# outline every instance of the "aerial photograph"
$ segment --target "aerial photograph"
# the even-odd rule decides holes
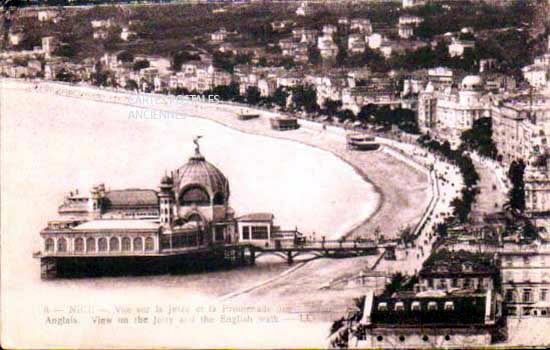
[[[550,348],[550,0],[51,0],[2,0],[0,11],[0,347],[10,349],[500,349]]]

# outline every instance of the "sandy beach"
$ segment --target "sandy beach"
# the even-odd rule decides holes
[[[235,119],[235,107],[201,104],[171,104],[161,108],[179,113],[180,119],[167,120],[129,119],[130,113],[138,107],[129,106],[128,94],[118,94],[118,101],[98,102],[85,96],[68,97],[45,91],[33,91],[33,84],[12,83],[9,89],[4,85],[0,91],[2,119],[2,199],[2,230],[3,257],[2,282],[6,292],[2,294],[3,325],[14,337],[13,342],[28,347],[55,346],[61,338],[65,347],[92,344],[97,348],[126,341],[139,342],[143,347],[189,345],[236,347],[242,343],[237,334],[253,333],[259,336],[257,342],[247,342],[248,346],[307,347],[325,347],[329,321],[345,313],[352,298],[363,295],[361,289],[338,291],[321,289],[332,279],[372,266],[374,257],[336,260],[320,259],[298,267],[291,273],[280,275],[290,267],[276,258],[260,260],[257,267],[182,276],[156,276],[50,281],[39,280],[39,263],[30,256],[39,246],[39,231],[53,215],[65,192],[77,187],[85,191],[91,183],[102,181],[112,188],[146,187],[154,188],[163,172],[181,165],[192,152],[191,137],[198,133],[204,136],[200,147],[207,159],[224,171],[231,182],[232,192],[231,204],[237,212],[272,211],[283,228],[295,225],[308,235],[325,233],[329,239],[349,234],[367,236],[377,227],[389,237],[407,222],[414,226],[425,210],[428,184],[426,174],[382,152],[350,152],[346,150],[344,135],[336,131],[306,128],[284,133],[269,130],[267,117],[246,122]],[[217,313],[215,324],[194,323],[146,325],[136,335],[136,326],[114,325],[108,329],[95,325],[89,317],[70,327],[52,327],[48,335],[21,333],[15,330],[44,327],[44,309],[91,303],[103,305],[111,313],[114,305],[147,305],[156,303],[165,309],[173,305],[244,305],[267,306],[278,319],[274,324],[236,322],[226,326]],[[225,299],[228,294],[247,289],[251,290]],[[98,95],[113,93],[84,89]],[[213,330],[219,331],[219,337],[209,337]],[[192,336],[181,330],[193,328]],[[75,92],[79,88],[62,87]],[[261,283],[273,279],[267,286]]]
[[[67,96],[71,99],[81,99],[107,101],[134,107],[127,115],[129,120],[153,123],[157,121],[175,120],[184,116],[191,116],[212,121],[239,131],[254,135],[267,136],[271,138],[289,140],[330,152],[348,164],[367,182],[372,185],[379,198],[369,198],[370,205],[376,205],[376,210],[367,214],[358,222],[347,222],[346,230],[335,232],[324,232],[328,239],[335,239],[341,236],[352,237],[370,237],[375,228],[379,228],[385,238],[394,239],[399,230],[407,225],[414,226],[420,219],[428,204],[428,176],[427,171],[412,167],[396,158],[382,152],[353,152],[346,149],[345,130],[330,126],[324,130],[319,123],[300,120],[301,128],[292,131],[282,132],[272,130],[269,125],[269,118],[279,114],[260,110],[255,110],[261,114],[260,118],[244,121],[238,120],[235,114],[245,110],[254,111],[254,109],[224,104],[199,102],[152,94],[136,94],[123,91],[104,91],[87,87],[76,87],[53,83],[39,83],[37,90],[32,83],[17,86],[27,90],[36,90],[47,95],[53,93]]]

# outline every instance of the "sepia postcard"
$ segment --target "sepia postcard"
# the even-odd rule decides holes
[[[433,349],[544,348],[550,344],[550,0],[341,0],[337,1],[185,0],[3,0],[0,15],[0,187],[1,269],[0,346],[7,349],[274,349],[289,348]]]

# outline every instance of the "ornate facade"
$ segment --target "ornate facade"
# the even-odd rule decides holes
[[[229,205],[230,189],[228,180],[220,170],[206,160],[199,150],[197,139],[195,139],[196,147],[195,152],[183,166],[162,177],[158,191],[149,189],[106,190],[105,185],[101,184],[92,188],[89,195],[81,195],[76,191],[69,194],[58,210],[59,218],[48,222],[48,226],[40,232],[43,246],[40,257],[91,257],[144,256],[174,254],[189,251],[202,251],[217,245],[233,245],[241,239],[249,243],[255,243],[263,246],[271,241],[273,228],[273,215],[265,213],[250,214],[237,219]]]

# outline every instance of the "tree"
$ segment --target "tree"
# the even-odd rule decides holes
[[[249,86],[246,91],[246,93],[245,98],[247,103],[251,105],[256,105],[260,102],[261,98],[261,94],[258,88],[254,86]]]
[[[62,44],[64,45],[61,45],[55,50],[54,55],[59,56],[70,58],[71,58],[75,57],[76,53],[76,50],[71,46],[67,44]]]
[[[392,275],[390,283],[386,285],[384,291],[383,290],[382,296],[386,297],[390,297],[396,292],[403,289],[403,284],[405,281],[405,276],[399,272]]]
[[[414,239],[413,232],[412,228],[408,225],[400,230],[399,235],[401,240],[405,246],[406,247],[407,247],[409,242],[414,242]]]
[[[71,83],[77,81],[76,77],[73,73],[69,71],[64,68],[63,68],[56,74],[55,79],[56,80],[65,82],[69,82]]]
[[[448,65],[449,60],[450,58],[448,49],[448,45],[443,41],[439,41],[434,49],[434,54],[438,65],[444,65],[444,66]]]
[[[439,237],[440,237],[444,238],[448,236],[447,225],[446,223],[438,223],[436,227],[436,231]]]
[[[282,108],[285,108],[289,94],[284,88],[285,87],[278,87],[274,92],[271,98],[273,102],[274,103]]]
[[[345,62],[348,57],[348,54],[346,48],[342,46],[338,46],[338,51],[336,57],[336,64],[340,66],[343,66]]]
[[[326,99],[323,104],[325,112],[328,116],[334,116],[342,106],[342,101],[338,100],[336,100]]]
[[[151,65],[150,64],[148,60],[137,60],[133,65],[133,69],[134,71],[138,71],[142,69],[147,68]]]
[[[376,113],[378,108],[377,105],[371,103],[362,107],[360,111],[357,116],[359,120],[364,121],[369,121],[371,116],[374,116]]]
[[[292,57],[283,57],[280,61],[280,66],[283,66],[286,70],[290,70],[296,66],[296,63]]]
[[[110,75],[108,71],[98,70],[95,71],[97,72],[92,73],[91,77],[91,81],[93,85],[98,86],[108,86],[109,80]]]
[[[409,109],[397,108],[393,112],[393,116],[389,121],[395,124],[403,131],[414,134],[418,134],[420,133],[417,120],[414,111]]]
[[[234,101],[240,98],[239,88],[237,83],[232,83],[229,85],[221,85],[217,86],[212,90],[212,94],[214,95],[218,95],[222,101]]]
[[[314,87],[310,85],[298,85],[292,89],[292,100],[295,106],[299,110],[303,109],[309,113],[320,110],[317,102],[317,98],[316,91]]]
[[[360,336],[361,333],[365,331],[363,327],[360,326],[356,327],[362,318],[365,305],[365,296],[359,298],[355,298],[353,302],[354,304],[352,309],[348,313],[348,314],[333,322],[330,329],[329,337],[331,346],[335,348],[348,348],[348,339],[351,331],[356,336]]]
[[[15,18],[17,10],[24,5],[24,0],[6,0],[2,2],[0,10],[0,18],[2,29],[2,40],[0,40],[1,45],[0,49],[3,50],[8,42],[8,33],[9,33],[12,21]]]
[[[337,117],[340,122],[342,122],[348,120],[353,120],[355,117],[354,113],[350,110],[348,109],[343,109],[345,110],[338,111],[336,114]]]
[[[183,63],[193,60],[200,60],[200,56],[196,54],[192,54],[185,50],[180,50],[172,55],[171,66],[171,70],[176,71],[180,71]]]
[[[512,187],[509,193],[509,203],[511,208],[523,212],[526,206],[525,199],[524,173],[525,169],[525,163],[521,159],[517,161],[515,159],[511,164],[508,172],[508,176],[512,185]]]
[[[132,62],[134,59],[134,57],[132,53],[128,51],[121,51],[117,56],[117,60],[124,62]]]
[[[230,52],[224,53],[217,51],[213,53],[213,63],[214,67],[233,73],[233,68],[235,64],[233,63],[232,58],[233,55]]]
[[[385,72],[389,70],[389,66],[387,60],[378,52],[367,47],[363,55],[363,60],[362,65],[366,65],[374,72]]]
[[[265,23],[258,25],[253,25],[247,26],[246,30],[242,30],[242,32],[245,32],[248,37],[257,43],[262,44],[268,43],[274,35],[273,29],[269,23]]]
[[[474,121],[471,129],[466,130],[461,134],[462,148],[478,152],[481,155],[492,159],[496,159],[498,155],[498,152],[492,138],[492,118],[481,118]]]
[[[129,79],[126,83],[126,84],[125,88],[129,90],[134,91],[139,89],[139,87],[136,81],[132,79]]]
[[[314,65],[319,64],[321,61],[321,57],[320,52],[318,48],[314,46],[308,48],[308,53],[309,63],[313,64]]]
[[[265,67],[269,65],[268,64],[267,60],[265,56],[261,56],[263,57],[260,57],[258,61],[258,65],[261,66]]]

